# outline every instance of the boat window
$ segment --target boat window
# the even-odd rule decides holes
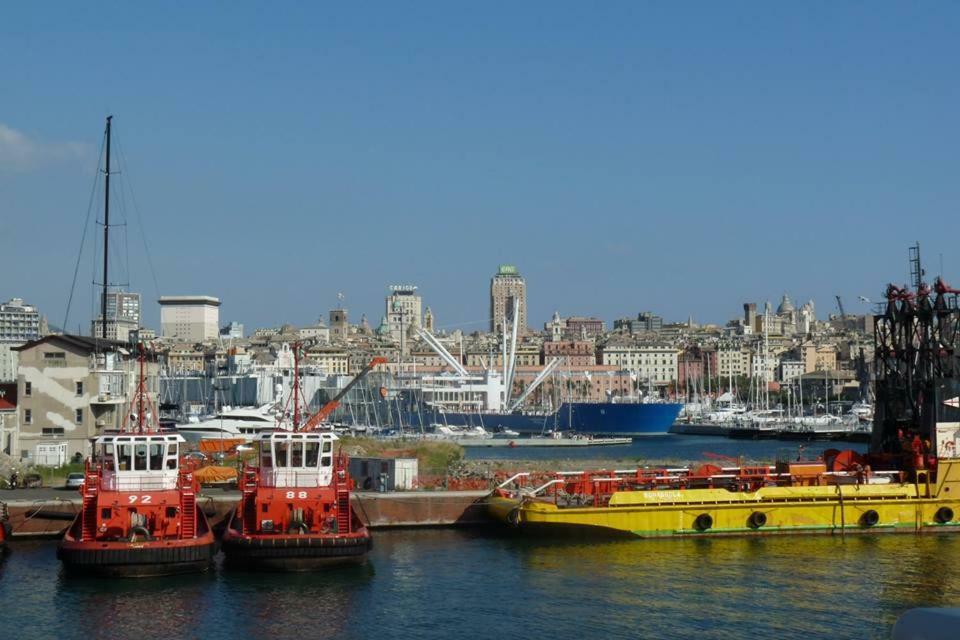
[[[116,467],[114,449],[114,445],[111,443],[104,443],[101,448],[101,461],[105,469],[109,471],[115,471]]]
[[[149,445],[149,468],[152,470],[162,470],[163,466],[164,445],[156,443]]]
[[[328,440],[327,440],[323,442],[323,453],[330,453],[332,450],[332,442]]]
[[[321,458],[321,467],[328,467],[332,466],[332,455],[328,454],[324,454]]]
[[[291,448],[291,467],[303,467],[303,442],[291,442],[290,446]]]
[[[129,444],[120,444],[118,447],[118,454],[117,459],[119,471],[127,471],[132,470],[133,447]]]
[[[305,466],[309,468],[315,468],[318,462],[319,448],[320,443],[315,441],[305,442]]]
[[[275,453],[275,463],[276,467],[280,468],[289,466],[288,454],[289,450],[289,441],[277,441],[274,443]]]
[[[139,443],[135,445],[134,452],[134,463],[133,470],[140,471],[147,470],[147,445],[145,444]]]
[[[269,442],[262,442],[261,445],[261,451],[260,464],[261,468],[269,468],[273,467],[273,459],[271,453],[271,448]]]

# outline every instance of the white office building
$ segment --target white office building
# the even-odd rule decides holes
[[[171,338],[186,342],[201,342],[217,339],[219,331],[219,308],[221,303],[218,298],[207,296],[161,296],[159,302],[161,309],[161,336],[165,338]]]

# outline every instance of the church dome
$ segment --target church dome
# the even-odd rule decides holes
[[[777,309],[777,314],[789,314],[795,312],[795,308],[792,302],[787,294],[784,294],[780,303]]]
[[[390,331],[386,316],[382,316],[381,322],[376,331],[377,335],[382,337],[390,334]]]

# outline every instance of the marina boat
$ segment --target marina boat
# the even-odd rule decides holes
[[[959,291],[949,288],[939,277],[932,288],[922,283],[918,249],[911,256],[911,271],[916,277],[914,290],[889,285],[885,312],[875,315],[876,401],[869,453],[829,450],[819,460],[778,460],[775,465],[718,467],[709,463],[693,469],[634,469],[545,474],[519,473],[500,485],[487,499],[488,512],[496,519],[525,531],[575,531],[644,537],[834,533],[960,531],[960,377],[960,336],[954,330],[960,320]]]
[[[253,441],[262,433],[273,431],[279,428],[283,428],[284,421],[278,420],[274,404],[265,404],[255,408],[236,408],[223,410],[212,417],[200,421],[181,424],[176,425],[177,432],[188,442],[195,443],[203,439],[229,439],[242,438],[249,442]]]
[[[494,438],[494,434],[489,432],[480,425],[471,427],[463,426],[450,426],[436,423],[432,425],[432,434],[441,439],[459,440],[462,439],[474,440],[479,439],[484,440]]]
[[[245,466],[240,479],[241,501],[231,515],[222,539],[222,547],[228,562],[235,566],[267,570],[309,571],[333,564],[363,562],[372,544],[370,533],[354,512],[350,502],[351,482],[347,456],[333,451],[338,438],[332,430],[318,430],[345,394],[374,367],[386,360],[376,358],[362,370],[340,394],[301,424],[299,381],[298,377],[300,345],[295,344],[292,430],[262,433],[254,439],[259,449],[258,464]]]
[[[150,426],[149,417],[156,414],[147,399],[144,371],[145,351],[140,344],[140,379],[133,405],[137,410],[119,433],[102,435],[94,439],[94,457],[86,463],[83,485],[80,489],[83,505],[58,547],[58,556],[68,571],[106,576],[137,577],[165,575],[206,570],[216,550],[216,543],[205,514],[197,503],[198,483],[189,464],[180,459],[180,448],[185,439],[175,433],[162,432]]]
[[[505,438],[497,437],[493,438],[469,439],[456,440],[462,447],[504,447],[508,448],[529,447],[583,447],[606,446],[622,446],[632,444],[633,439],[628,437],[608,437],[578,434],[566,434],[562,432],[554,432],[546,436],[532,435],[521,437]]]

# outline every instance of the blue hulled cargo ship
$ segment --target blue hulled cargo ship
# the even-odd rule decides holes
[[[429,427],[438,424],[460,427],[482,426],[489,431],[513,430],[519,433],[531,433],[538,434],[550,431],[571,431],[583,434],[609,436],[637,436],[666,434],[678,415],[682,405],[675,403],[615,403],[565,402],[557,411],[550,413],[540,413],[515,411],[510,413],[496,412],[459,412],[441,411],[421,406],[418,410],[404,412],[404,426],[417,429]]]

